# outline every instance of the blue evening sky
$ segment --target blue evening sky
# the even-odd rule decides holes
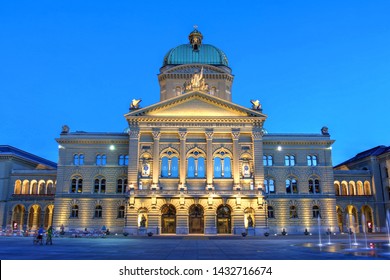
[[[328,126],[332,139],[336,140],[333,149],[333,163],[337,164],[364,150],[380,145],[390,145],[389,121],[390,87],[390,0],[302,1],[128,1],[5,1],[0,1],[0,144],[8,144],[56,162],[58,155],[56,139],[64,123],[73,131],[80,130],[90,132],[122,132],[127,125],[123,116],[128,110],[131,98],[142,98],[143,107],[159,101],[159,89],[157,77],[165,53],[171,48],[187,42],[188,35],[196,23],[204,36],[204,42],[220,47],[227,55],[235,78],[233,88],[233,102],[250,107],[249,99],[259,99],[263,105],[263,112],[269,116],[264,126],[271,133],[319,133],[322,126]]]

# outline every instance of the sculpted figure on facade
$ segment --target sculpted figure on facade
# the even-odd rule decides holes
[[[185,82],[184,85],[185,91],[197,90],[202,91],[208,91],[209,87],[208,84],[205,83],[205,79],[203,73],[204,71],[202,66],[200,72],[195,72],[191,78],[192,79],[188,82]]]

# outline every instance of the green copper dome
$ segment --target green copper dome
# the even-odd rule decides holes
[[[212,45],[206,44],[202,44],[203,37],[201,33],[196,29],[190,33],[189,37],[190,43],[186,44],[180,45],[170,50],[164,57],[163,66],[169,65],[192,64],[200,64],[221,65],[228,66],[228,61],[227,57],[223,51],[219,49]]]

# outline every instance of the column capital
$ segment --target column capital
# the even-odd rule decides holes
[[[178,131],[178,133],[181,141],[182,140],[186,140],[187,134],[188,134],[186,130],[182,129]]]
[[[213,130],[206,130],[205,133],[207,141],[208,140],[212,140],[213,138],[213,134],[214,134]]]
[[[263,135],[263,132],[262,131],[258,131],[256,130],[252,132],[252,139],[255,140],[261,140]]]
[[[238,140],[240,135],[240,130],[238,129],[232,129],[231,133],[232,135],[233,140]]]
[[[140,134],[140,130],[138,128],[134,128],[130,130],[129,133],[129,137],[132,139],[139,139]]]
[[[152,133],[154,140],[159,140],[161,135],[161,132],[158,130],[153,130]]]

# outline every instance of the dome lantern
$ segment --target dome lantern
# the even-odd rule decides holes
[[[203,36],[197,29],[197,25],[194,25],[194,30],[189,34],[189,38],[190,44],[191,44],[194,51],[198,51],[200,46],[202,42]]]

